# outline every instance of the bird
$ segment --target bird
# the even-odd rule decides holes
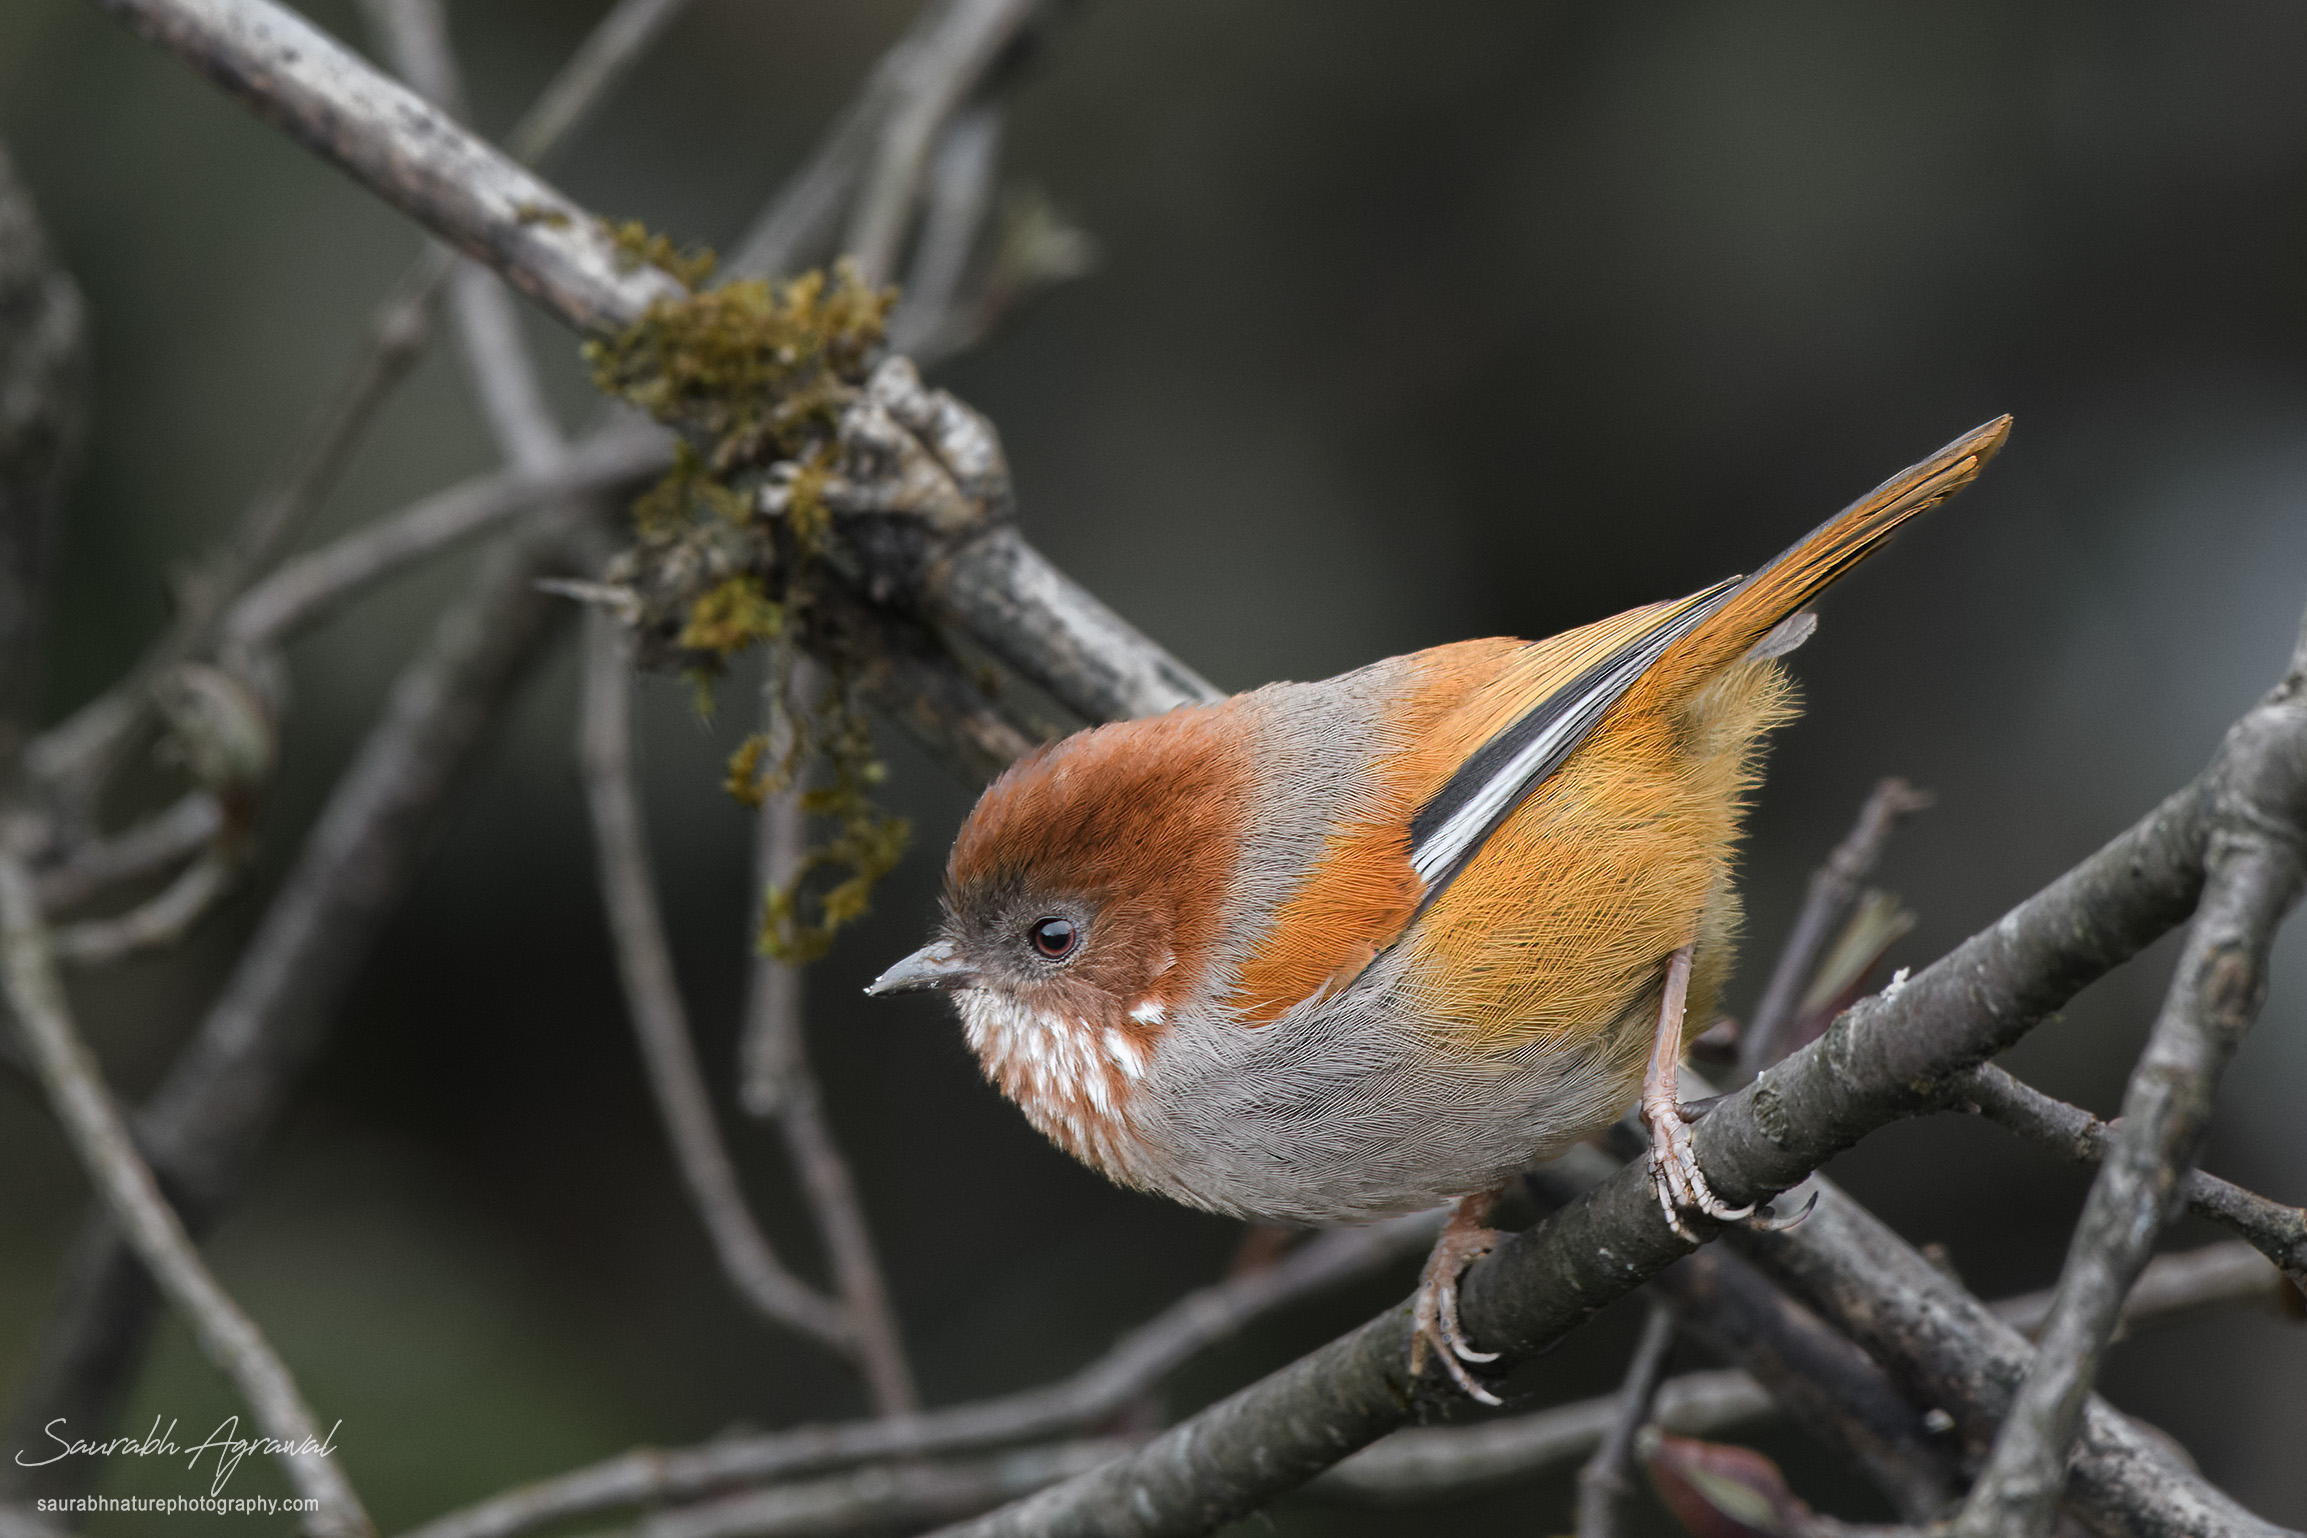
[[[989,785],[962,824],[947,862],[938,937],[876,978],[867,993],[947,992],[985,1075],[1056,1145],[1119,1183],[1211,1211],[1274,1224],[1335,1226],[1449,1207],[1415,1296],[1409,1366],[1415,1378],[1428,1349],[1472,1398],[1500,1402],[1463,1364],[1491,1362],[1458,1321],[1458,1277],[1500,1237],[1485,1225],[1493,1202],[1520,1172],[1611,1126],[1637,1104],[1650,1136],[1650,1181],[1669,1225],[1695,1243],[1687,1214],[1733,1223],[1755,1215],[1716,1196],[1696,1161],[1677,1078],[1686,1019],[1712,1020],[1740,922],[1731,864],[1767,734],[1796,714],[1782,659],[1816,628],[1808,604],[1917,515],[1969,483],[2008,438],[2008,415],[1962,436],[1829,519],[1759,571],[1539,640],[1476,638],[1395,657],[1316,683],[1289,682],[1077,732],[1021,758]]]

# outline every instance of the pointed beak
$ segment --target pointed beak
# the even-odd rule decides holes
[[[878,996],[910,991],[948,990],[970,986],[975,980],[975,973],[956,953],[950,942],[939,940],[912,954],[887,970],[864,990],[865,994]]]

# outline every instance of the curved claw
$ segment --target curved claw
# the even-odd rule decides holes
[[[1467,1339],[1459,1315],[1458,1279],[1468,1264],[1491,1249],[1499,1236],[1481,1223],[1494,1194],[1487,1194],[1462,1200],[1429,1255],[1414,1302],[1410,1366],[1413,1377],[1422,1371],[1427,1347],[1432,1346],[1441,1366],[1457,1387],[1475,1401],[1496,1408],[1503,1401],[1475,1379],[1464,1364],[1498,1361],[1500,1353],[1479,1350]]]
[[[1678,1236],[1697,1243],[1698,1237],[1681,1216],[1685,1211],[1696,1212],[1723,1223],[1742,1222],[1753,1218],[1758,1208],[1752,1203],[1735,1207],[1721,1200],[1713,1191],[1697,1161],[1687,1124],[1678,1105],[1654,1113],[1646,1106],[1645,1117],[1652,1139],[1649,1160],[1652,1183],[1669,1225]]]

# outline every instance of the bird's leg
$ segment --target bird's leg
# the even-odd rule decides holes
[[[1695,1243],[1699,1238],[1682,1219],[1683,1210],[1694,1210],[1721,1221],[1734,1222],[1753,1216],[1755,1206],[1731,1207],[1712,1192],[1695,1157],[1686,1112],[1679,1098],[1678,1071],[1682,1048],[1682,1030],[1694,948],[1686,945],[1673,953],[1641,1097],[1641,1111],[1650,1136],[1649,1166],[1653,1187],[1669,1225],[1676,1234]]]
[[[1424,1353],[1429,1343],[1452,1380],[1474,1400],[1496,1407],[1503,1401],[1480,1385],[1462,1364],[1496,1361],[1499,1353],[1476,1350],[1466,1339],[1459,1317],[1457,1281],[1468,1264],[1491,1250],[1501,1234],[1485,1225],[1487,1216],[1499,1193],[1495,1190],[1459,1198],[1426,1263],[1414,1304],[1414,1326],[1409,1366],[1413,1378],[1422,1370]]]

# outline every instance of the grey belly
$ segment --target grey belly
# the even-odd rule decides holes
[[[1148,1079],[1163,1093],[1138,1097],[1132,1118],[1147,1157],[1132,1173],[1138,1182],[1190,1205],[1260,1220],[1315,1224],[1362,1221],[1430,1208],[1461,1196],[1497,1188],[1531,1163],[1551,1157],[1624,1114],[1638,1090],[1656,1000],[1639,1000],[1610,1028],[1589,1034],[1577,1048],[1537,1042],[1504,1062],[1485,1062],[1431,1045],[1439,1029],[1393,1015],[1381,1002],[1300,1012],[1248,1030],[1227,1020],[1182,1021],[1166,1040]]]

